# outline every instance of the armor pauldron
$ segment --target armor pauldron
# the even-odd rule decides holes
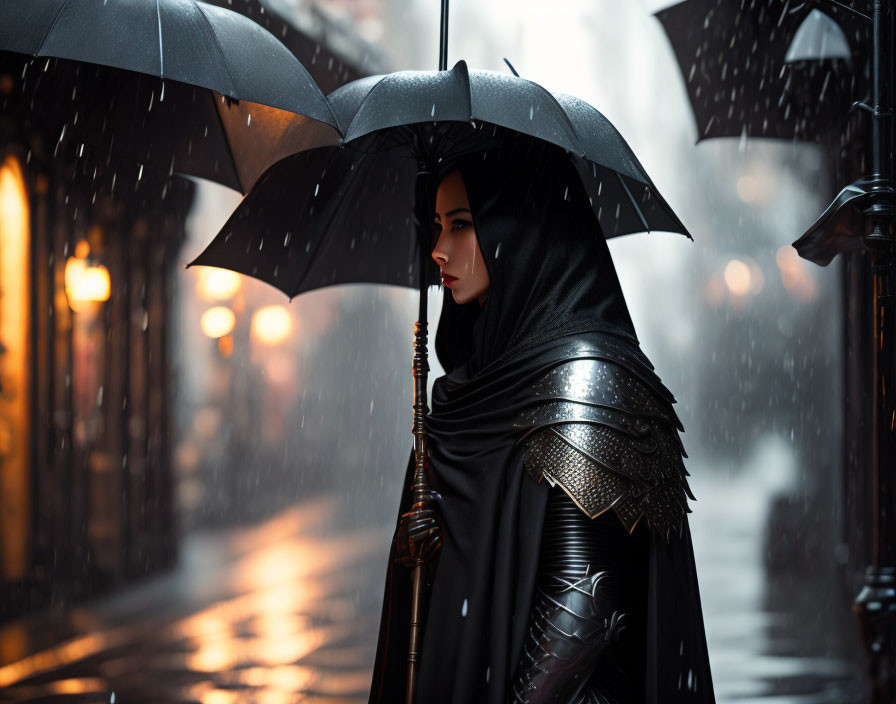
[[[684,453],[676,427],[680,425],[670,404],[660,400],[633,375],[621,366],[599,359],[573,359],[556,367],[532,386],[541,402],[521,412],[516,424],[521,431],[522,460],[529,474],[539,482],[544,477],[552,486],[559,484],[582,511],[592,519],[612,508],[628,531],[633,532],[640,519],[646,515],[649,527],[667,537],[680,532],[685,514],[691,512],[686,497],[695,500],[686,479],[689,475],[682,461]]]

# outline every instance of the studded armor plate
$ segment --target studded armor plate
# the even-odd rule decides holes
[[[640,519],[646,516],[649,527],[667,538],[680,532],[684,516],[691,511],[687,504],[687,497],[695,500],[686,478],[689,474],[683,464],[684,451],[677,430],[681,426],[670,404],[654,395],[646,385],[621,366],[599,359],[573,359],[556,367],[533,385],[538,402],[522,412],[515,425],[521,430],[522,459],[528,473],[539,482],[543,477],[553,486],[559,484],[586,515],[593,518],[612,508],[628,531],[632,533]]]

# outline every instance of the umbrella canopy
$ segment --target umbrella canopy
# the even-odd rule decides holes
[[[436,158],[450,152],[481,150],[508,128],[565,148],[575,163],[606,237],[653,230],[671,231],[691,236],[660,194],[621,135],[599,111],[576,97],[552,93],[530,80],[490,71],[469,69],[462,60],[449,71],[406,71],[360,79],[335,90],[328,98],[344,134],[344,146],[310,150],[282,159],[262,176],[206,250],[189,264],[227,268],[264,280],[292,297],[321,286],[353,282],[381,283],[417,287],[421,284],[419,234],[413,216],[416,178],[422,151]],[[437,271],[433,266],[426,281],[438,283]]]
[[[824,6],[830,17],[811,7],[813,3],[794,3],[789,0],[757,0],[749,3],[712,0],[686,0],[655,13],[668,37],[685,82],[697,127],[697,143],[707,138],[735,136],[762,137],[818,142],[837,137],[847,119],[851,101],[860,99],[868,88],[866,67],[870,59],[870,25],[834,3]]]
[[[165,170],[203,177],[246,192],[265,168],[290,152],[339,142],[340,136],[327,101],[304,67],[272,34],[250,20],[232,11],[193,0],[158,0],[154,2],[87,0],[8,0],[0,4],[0,50],[64,60],[32,64],[33,73],[50,72],[48,76],[35,75],[30,85],[37,98],[47,98],[54,109],[65,108],[72,118],[61,138],[82,142],[99,149]],[[60,107],[58,98],[64,94],[69,100]]]

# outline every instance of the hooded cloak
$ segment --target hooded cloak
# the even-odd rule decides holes
[[[532,384],[557,365],[576,358],[602,359],[624,367],[671,409],[673,399],[640,349],[608,248],[595,214],[569,156],[555,146],[513,132],[487,151],[441,160],[417,193],[431,223],[436,185],[448,172],[459,168],[469,198],[476,235],[490,279],[487,301],[458,305],[446,288],[436,339],[436,353],[446,374],[435,381],[426,427],[429,445],[428,481],[443,496],[439,506],[442,546],[428,567],[424,592],[424,622],[415,701],[419,704],[506,704],[528,626],[535,587],[540,543],[549,487],[528,475],[523,466],[514,422],[533,401]],[[685,515],[680,534],[668,541],[650,531],[640,645],[644,703],[706,703],[714,701],[691,538]],[[370,703],[403,702],[406,681],[410,602],[410,570],[394,562],[394,541],[387,574]],[[398,518],[412,505],[413,451],[408,462]]]

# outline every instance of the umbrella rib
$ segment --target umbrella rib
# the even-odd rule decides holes
[[[359,105],[346,128],[343,138],[345,139],[351,130],[354,120],[361,112],[364,105],[373,93],[390,74],[386,74],[381,77],[381,79],[374,84],[364,97]]]
[[[633,197],[621,174],[618,171],[614,171],[623,189],[636,211],[646,232],[650,233],[650,228],[642,211]]]
[[[194,0],[193,5],[199,12],[211,32],[214,42],[218,49],[229,78],[230,78],[231,83],[230,93],[236,93],[236,82],[231,71],[224,51],[213,26],[201,7],[201,3]],[[235,95],[231,95],[231,97],[236,97]]]
[[[39,45],[35,54],[35,56],[40,55],[43,47],[58,21],[59,18],[69,3],[69,0],[65,0],[63,4],[60,8],[46,32]]]
[[[536,86],[548,96],[551,102],[560,113],[563,119],[569,127],[570,131],[577,143],[580,157],[587,158],[576,130],[566,111],[553,94],[543,86],[530,80],[529,82]]]
[[[209,90],[207,94],[212,102],[215,112],[218,117],[218,121],[221,126],[227,151],[236,181],[237,181],[241,194],[244,194],[245,185],[242,180],[242,176],[238,167],[232,146],[230,136],[227,131],[226,124],[221,115],[219,105],[219,101],[215,96],[213,92]]]

